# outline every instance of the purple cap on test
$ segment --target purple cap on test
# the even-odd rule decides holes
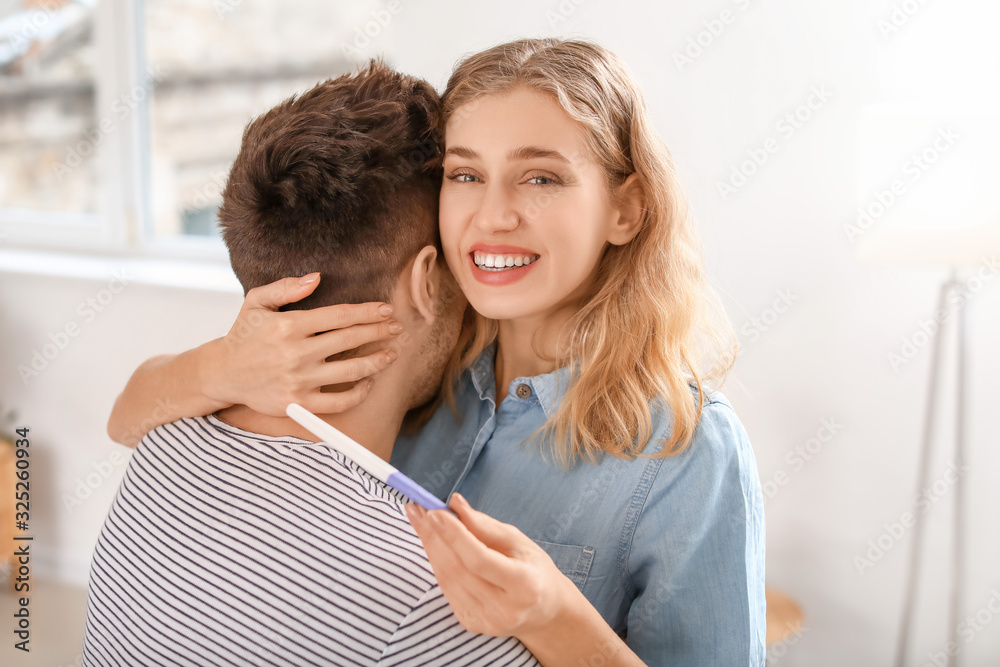
[[[408,477],[400,472],[397,471],[390,474],[386,481],[388,485],[403,493],[406,497],[422,507],[429,510],[445,509],[451,511],[445,503]]]

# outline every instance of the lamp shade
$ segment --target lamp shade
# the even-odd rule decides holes
[[[857,208],[845,230],[859,260],[868,263],[932,267],[956,267],[982,265],[1000,256],[1000,111],[909,108],[888,104],[863,107],[858,122]]]
[[[957,226],[953,229],[916,228],[910,229],[895,227],[879,230],[858,240],[856,255],[859,260],[868,263],[889,264],[902,266],[947,267],[959,267],[988,265],[995,266],[1000,257],[1000,212],[994,218],[971,227]]]

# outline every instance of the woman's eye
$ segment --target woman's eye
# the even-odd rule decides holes
[[[550,185],[557,184],[556,180],[552,178],[544,176],[535,176],[528,179],[527,182],[531,184],[538,185]]]
[[[464,183],[476,182],[478,179],[475,175],[467,173],[457,173],[459,174],[454,174],[447,177],[451,180]]]

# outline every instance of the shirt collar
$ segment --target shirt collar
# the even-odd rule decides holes
[[[571,366],[564,366],[551,372],[534,376],[516,377],[508,391],[516,388],[517,384],[526,383],[530,385],[547,419],[553,416],[568,388],[571,378]],[[472,382],[481,400],[489,400],[495,403],[496,396],[495,361],[497,341],[493,341],[490,345],[486,347],[470,368]],[[578,362],[574,365],[579,366]]]
[[[481,352],[479,357],[474,361],[470,369],[473,384],[479,395],[482,400],[490,399],[495,401],[495,383],[494,379],[495,361],[495,356],[497,343],[495,340]]]

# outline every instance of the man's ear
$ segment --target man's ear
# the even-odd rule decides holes
[[[645,219],[647,207],[647,200],[646,193],[638,174],[633,173],[618,187],[613,195],[613,206],[617,210],[618,216],[609,232],[608,241],[614,245],[625,245],[638,233]]]
[[[435,246],[428,245],[421,249],[413,262],[410,274],[410,298],[415,310],[431,325],[435,319],[435,303],[439,297],[439,290],[440,270],[437,265],[438,261],[438,252]]]

